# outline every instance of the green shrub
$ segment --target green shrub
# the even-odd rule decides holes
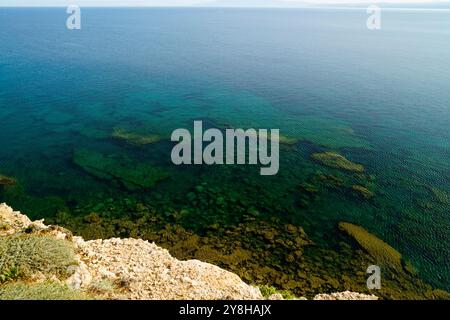
[[[10,283],[0,286],[0,300],[85,300],[91,298],[82,292],[71,289],[65,285],[53,282],[46,282],[31,284],[20,282],[13,283]]]
[[[114,292],[116,290],[116,286],[114,282],[110,280],[105,279],[103,280],[96,281],[92,283],[91,283],[87,290],[88,292],[93,294],[100,295]]]
[[[6,280],[14,269],[15,278],[21,278],[26,279],[39,272],[50,277],[54,275],[60,278],[65,278],[70,276],[69,267],[77,264],[73,245],[69,242],[65,240],[59,240],[51,237],[32,235],[18,235],[14,236],[0,237],[0,273]]]
[[[8,270],[4,270],[4,271],[0,273],[0,284],[6,282],[15,280],[19,278],[19,272],[17,268],[16,267],[12,267],[12,268]]]
[[[264,285],[263,286],[259,286],[260,291],[263,297],[267,298],[274,294],[281,294],[282,297],[287,300],[295,299],[296,298],[293,294],[288,291],[284,290],[279,290],[272,286]]]

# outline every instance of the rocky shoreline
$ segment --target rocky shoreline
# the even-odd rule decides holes
[[[37,261],[41,252],[33,252],[32,257],[27,257],[28,268],[32,271],[25,280],[20,272],[20,266],[13,266],[6,256],[0,258],[0,274],[6,274],[0,282],[0,299],[29,298],[60,298],[54,292],[49,296],[45,296],[46,291],[33,290],[43,295],[33,296],[27,295],[26,288],[32,288],[44,283],[46,289],[50,286],[70,291],[72,295],[60,296],[63,298],[124,299],[175,299],[198,300],[231,299],[241,300],[282,299],[281,294],[275,293],[267,297],[263,296],[259,288],[246,284],[235,274],[208,263],[197,260],[181,261],[171,256],[167,250],[145,240],[129,238],[125,239],[112,238],[86,241],[82,237],[73,236],[71,232],[61,227],[45,225],[42,220],[32,221],[26,216],[4,204],[0,204],[0,239],[11,246],[14,240],[30,237],[42,237],[73,249],[73,261],[63,276],[52,269],[40,267],[39,263],[31,261],[35,256]],[[376,296],[345,291],[337,293],[315,295],[314,300],[376,300]],[[17,287],[18,282],[21,286],[20,294],[12,296],[8,287]],[[9,249],[0,243],[0,251]],[[39,251],[39,245],[32,249]]]

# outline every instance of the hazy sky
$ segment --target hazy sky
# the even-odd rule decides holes
[[[305,4],[315,4],[332,3],[334,4],[345,3],[359,4],[372,3],[441,3],[450,2],[450,0],[364,0],[0,0],[0,6],[66,6],[70,4],[75,4],[81,6],[192,6],[205,5],[209,6],[213,5],[224,6],[294,6]]]

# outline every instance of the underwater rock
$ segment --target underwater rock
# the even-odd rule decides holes
[[[300,139],[290,137],[280,134],[279,134],[277,139],[271,137],[270,131],[264,134],[262,131],[256,130],[253,133],[251,130],[245,131],[245,135],[248,135],[249,137],[253,137],[257,139],[267,139],[267,141],[276,141],[280,144],[291,145],[293,145],[300,141]],[[233,126],[229,125],[224,126],[228,129],[233,129]]]
[[[319,191],[318,187],[310,183],[306,182],[300,186],[300,187],[303,192],[310,194],[315,194],[319,192]]]
[[[122,140],[130,144],[137,145],[145,145],[154,143],[159,141],[162,140],[162,136],[155,134],[148,134],[146,135],[128,131],[124,129],[120,128],[114,128],[111,137],[115,139]]]
[[[278,142],[281,144],[290,145],[296,144],[299,140],[299,139],[288,137],[280,134],[278,138]],[[273,140],[269,135],[268,139],[271,141]]]
[[[73,161],[84,170],[94,176],[101,179],[117,181],[129,190],[144,189],[153,187],[157,182],[169,177],[169,173],[160,168],[154,166],[150,164],[136,162],[124,156],[108,156],[97,152],[84,149],[77,149],[74,153]]]
[[[0,174],[0,185],[12,185],[16,184],[16,180],[13,178],[5,176]]]
[[[327,174],[319,173],[315,178],[318,182],[322,184],[326,187],[329,188],[336,188],[342,186],[342,185],[344,182],[341,178],[331,174]]]
[[[274,140],[274,138],[273,140],[270,134],[264,134],[261,132],[257,133],[257,135],[260,138],[267,138],[268,141],[278,141],[278,143],[288,145],[292,145],[296,144],[299,140],[300,139],[285,136],[281,134],[279,134],[278,139]]]
[[[88,138],[101,139],[106,139],[110,137],[110,132],[99,128],[87,126],[80,126],[82,127],[78,128],[77,133],[83,136]]]
[[[360,185],[353,185],[352,188],[355,191],[365,199],[368,200],[374,197],[375,194],[371,191],[365,187]]]
[[[318,172],[310,177],[304,182],[299,186],[299,198],[297,204],[299,207],[304,208],[310,207],[313,202],[320,199],[324,192],[339,191],[339,193],[344,182],[341,178],[333,175],[325,174]]]
[[[446,193],[446,192],[437,188],[431,188],[431,191],[436,200],[442,204],[450,204],[449,197]]]
[[[422,209],[427,210],[431,210],[435,208],[435,204],[434,204],[431,202],[419,199],[416,199],[416,202],[418,206]]]
[[[313,159],[321,163],[326,166],[339,169],[343,169],[348,171],[357,172],[359,173],[364,171],[363,165],[355,163],[349,160],[343,156],[339,154],[332,152],[325,152],[321,153],[313,153],[311,156]]]
[[[280,135],[279,138],[279,143],[282,144],[292,145],[297,143],[300,140],[298,139],[289,137],[282,135]]]
[[[402,265],[402,257],[400,253],[388,244],[383,241],[370,233],[363,228],[359,226],[350,223],[344,222],[339,222],[339,229],[344,232],[351,237],[366,251],[375,259],[376,263],[386,266],[391,267],[398,270],[403,270]]]

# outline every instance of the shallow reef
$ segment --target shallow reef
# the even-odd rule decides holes
[[[334,168],[360,173],[364,172],[364,168],[363,165],[355,163],[349,160],[343,156],[337,153],[333,152],[323,152],[321,153],[313,153],[311,156],[313,159],[329,167]]]
[[[129,131],[122,128],[117,128],[117,127],[113,129],[111,136],[111,137],[118,140],[121,140],[133,145],[141,145],[139,146],[155,143],[162,140],[163,138],[162,136],[155,134],[142,134],[134,132]]]
[[[445,191],[438,188],[433,187],[432,189],[431,187],[431,191],[434,197],[439,203],[447,205],[450,204],[450,200],[449,197]]]
[[[280,133],[278,139],[275,140],[270,134],[263,134],[262,132],[258,132],[257,135],[260,138],[267,138],[267,140],[272,141],[278,141],[278,143],[288,145],[292,145],[296,144],[299,140],[298,138],[294,138],[286,136]]]
[[[136,162],[127,157],[118,155],[106,155],[93,151],[85,149],[77,149],[74,153],[73,161],[85,171],[98,178],[117,182],[119,183],[129,190],[144,189],[153,187],[158,181],[168,178],[171,175],[166,171],[161,168],[153,166],[151,164]]]
[[[6,176],[0,174],[0,185],[12,185],[16,184],[16,180],[13,178]]]
[[[400,253],[388,244],[383,241],[370,233],[362,227],[346,222],[339,222],[339,228],[350,236],[366,251],[374,258],[377,264],[396,269],[397,270],[402,270],[402,257]]]
[[[361,185],[353,185],[352,188],[357,194],[361,196],[365,199],[367,200],[372,198],[375,196],[374,192],[371,191],[367,188]]]

